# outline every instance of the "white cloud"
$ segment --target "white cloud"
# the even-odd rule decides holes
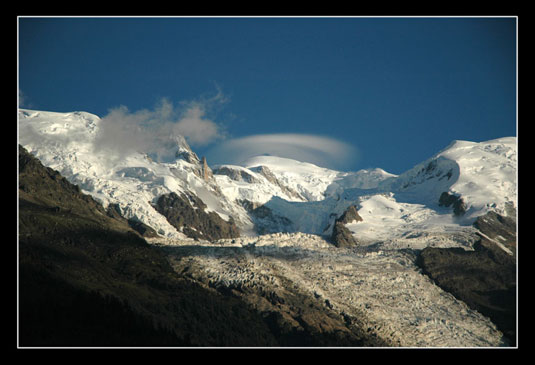
[[[221,137],[221,132],[219,126],[209,119],[205,119],[205,112],[199,105],[194,105],[188,108],[180,120],[173,126],[173,130],[177,133],[185,136],[190,144],[195,145],[206,145]]]
[[[203,146],[215,141],[223,136],[221,127],[206,116],[206,110],[212,106],[211,104],[221,102],[221,98],[216,95],[214,98],[190,102],[183,102],[179,107],[175,107],[168,99],[161,99],[153,110],[145,109],[133,112],[129,111],[127,107],[123,106],[111,109],[107,115],[102,118],[98,135],[95,142],[95,148],[110,150],[119,158],[135,151],[143,152],[154,155],[159,158],[171,153],[175,153],[176,135],[183,135],[192,147]]]
[[[210,162],[214,164],[239,164],[251,157],[266,154],[298,160],[304,162],[309,162],[319,166],[337,169],[345,169],[350,168],[359,160],[359,154],[357,149],[349,144],[332,138],[317,135],[297,134],[268,134],[266,135],[256,135],[228,140],[221,143],[210,150],[206,153]]]

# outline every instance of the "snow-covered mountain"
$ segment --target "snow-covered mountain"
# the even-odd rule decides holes
[[[208,161],[198,157],[182,136],[175,136],[156,153],[134,148],[120,154],[100,143],[102,118],[83,112],[60,113],[19,109],[19,143],[48,167],[52,168],[104,205],[118,207],[124,217],[151,226],[161,236],[147,239],[152,244],[165,247],[175,270],[206,286],[231,291],[267,316],[278,315],[287,327],[299,329],[304,322],[311,328],[341,328],[330,322],[334,317],[348,332],[358,327],[369,335],[393,346],[502,346],[508,343],[492,321],[433,283],[416,265],[417,251],[436,247],[460,247],[471,252],[482,237],[496,243],[499,252],[514,261],[507,231],[497,231],[493,238],[481,231],[492,223],[491,217],[477,225],[472,224],[491,211],[516,221],[517,193],[517,150],[515,136],[480,142],[456,141],[401,175],[391,174],[379,168],[348,172],[335,171],[299,161],[273,156],[258,156],[245,161],[241,166],[231,165],[208,166]],[[191,221],[205,219],[195,213],[203,210],[237,225],[242,236],[226,239],[192,241],[191,234],[203,227],[171,224],[182,217],[172,211],[188,205]],[[333,228],[341,224],[358,243],[358,247],[336,247],[330,241]],[[317,317],[305,314],[313,308],[331,318],[326,322],[316,323]],[[352,205],[353,219],[340,220]]]
[[[244,236],[281,231],[300,232],[329,236],[335,221],[349,206],[355,205],[363,221],[345,224],[361,244],[379,243],[397,246],[419,246],[430,243],[456,245],[456,237],[465,241],[473,232],[471,225],[475,219],[490,210],[506,215],[517,207],[516,172],[516,137],[509,137],[482,142],[455,141],[438,153],[397,177],[379,168],[352,172],[341,172],[290,159],[273,156],[258,156],[245,161],[242,166],[228,165],[214,166],[213,172],[191,149],[183,137],[177,136],[166,152],[171,157],[162,162],[145,151],[137,151],[124,156],[117,156],[105,149],[99,149],[98,139],[101,120],[98,116],[84,112],[60,113],[20,109],[19,114],[19,139],[21,144],[48,166],[57,170],[70,181],[105,205],[117,204],[126,218],[137,220],[153,228],[164,237],[185,238],[184,234],[171,225],[153,206],[162,194],[188,192],[199,198],[206,206],[206,210],[215,212],[226,221],[232,217]]]
[[[236,180],[217,177],[224,193],[231,199],[246,199],[262,205],[264,209],[256,220],[263,233],[272,233],[280,231],[308,233],[329,236],[336,220],[350,205],[355,205],[363,221],[345,224],[361,244],[379,243],[394,248],[405,247],[422,248],[430,244],[445,247],[470,245],[476,238],[476,231],[472,225],[476,218],[492,210],[504,216],[513,215],[517,205],[516,174],[517,157],[515,136],[482,142],[455,141],[438,153],[397,177],[380,169],[361,170],[356,172],[340,172],[318,167],[311,164],[272,156],[260,156],[247,161],[243,166],[225,167],[241,173],[253,175],[260,165],[267,167],[281,184],[298,193],[301,198],[291,197],[277,190],[263,191],[256,181]]]
[[[99,149],[98,141],[101,118],[93,114],[83,112],[63,113],[27,110],[21,109],[19,113],[19,143],[46,165],[58,171],[71,182],[79,186],[83,192],[92,196],[106,207],[112,204],[117,204],[125,218],[139,221],[153,228],[159,234],[165,237],[186,238],[184,234],[171,225],[164,216],[153,208],[160,196],[171,193],[190,193],[202,200],[206,206],[206,212],[215,212],[224,220],[234,217],[244,229],[251,229],[252,225],[244,209],[222,195],[209,169],[191,149],[182,136],[176,136],[174,145],[168,146],[168,155],[173,157],[159,163],[145,151],[137,151],[124,156],[105,149]]]
[[[413,246],[417,237],[425,238],[425,246],[434,241],[439,245],[446,234],[451,238],[459,234],[470,233],[473,229],[472,225],[477,218],[491,211],[516,219],[517,195],[517,153],[515,136],[477,143],[465,141],[455,141],[438,153],[397,177],[383,180],[373,192],[354,192],[358,197],[359,213],[363,219],[362,224],[349,227],[361,240],[366,237],[373,241],[394,241]],[[435,236],[435,240],[430,240],[429,234]]]

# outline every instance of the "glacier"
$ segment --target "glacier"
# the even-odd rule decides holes
[[[379,337],[391,346],[409,348],[434,347],[496,347],[509,345],[502,334],[490,320],[438,287],[414,265],[414,254],[405,250],[371,250],[364,248],[343,249],[335,247],[317,235],[301,233],[275,233],[267,235],[202,243],[192,246],[191,242],[150,238],[149,242],[162,245],[171,259],[171,263],[177,272],[188,275],[209,287],[224,287],[238,290],[246,294],[244,300],[254,302],[253,288],[261,287],[263,291],[275,293],[281,298],[287,293],[303,293],[328,310],[343,318],[347,323],[356,324]],[[279,310],[290,311],[281,304]]]

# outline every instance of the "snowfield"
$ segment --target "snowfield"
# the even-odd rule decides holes
[[[473,226],[460,224],[449,209],[434,210],[421,204],[402,203],[395,200],[395,195],[391,193],[387,195],[379,194],[371,196],[364,196],[358,205],[360,209],[358,211],[363,220],[362,222],[352,223],[346,225],[358,240],[361,245],[375,244],[387,249],[407,248],[416,249],[422,249],[426,247],[461,247],[469,250],[477,239],[476,230]]]
[[[409,250],[385,250],[370,248],[338,249],[318,236],[302,233],[278,233],[262,236],[237,238],[233,240],[221,240],[215,243],[153,238],[149,242],[165,246],[175,270],[213,287],[222,285],[229,288],[245,288],[261,287],[268,291],[281,292],[288,291],[304,293],[314,298],[329,311],[355,322],[395,346],[408,347],[487,347],[508,346],[501,333],[492,322],[431,282],[414,264],[415,255]]]

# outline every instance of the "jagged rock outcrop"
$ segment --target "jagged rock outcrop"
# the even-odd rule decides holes
[[[207,181],[213,178],[213,173],[207,163],[206,157],[203,156],[202,159],[202,175],[204,180]]]
[[[454,215],[459,216],[463,215],[466,211],[466,205],[464,201],[461,196],[454,195],[447,192],[443,192],[439,199],[439,206],[443,206],[448,207],[453,206]]]
[[[239,237],[240,233],[235,223],[231,217],[228,222],[224,220],[215,212],[206,212],[207,206],[203,203],[201,199],[191,194],[178,194],[171,192],[172,193],[161,195],[153,206],[159,213],[165,216],[169,223],[189,237],[198,239],[211,240],[209,241],[225,238],[232,238]]]
[[[342,222],[340,223],[346,224],[354,222],[359,222],[363,221],[362,217],[358,214],[357,208],[353,205],[351,205],[351,206],[347,208],[345,212],[337,219],[337,222]]]
[[[513,227],[512,220],[490,211],[484,216],[478,218],[475,225],[484,235],[474,246],[474,251],[467,251],[461,248],[440,248],[428,247],[422,250],[416,262],[422,269],[423,273],[429,276],[439,286],[492,320],[510,341],[513,347],[516,342],[516,258],[494,242],[494,239],[489,240],[486,235],[507,237],[501,244],[511,247],[512,242],[516,242],[516,231]]]
[[[363,221],[354,205],[353,205],[348,208],[344,212],[339,218],[335,220],[331,237],[331,242],[337,247],[353,247],[358,245],[358,241],[354,237],[352,233],[344,224]]]
[[[358,245],[358,243],[353,236],[351,231],[341,222],[335,222],[335,223],[331,237],[331,242],[337,247],[343,248],[352,247]]]
[[[198,156],[190,147],[183,136],[176,136],[177,140],[178,149],[175,154],[175,158],[183,159],[185,161],[193,165],[192,172],[199,177],[208,182],[213,178],[213,173],[207,163],[206,157],[203,156],[200,160]]]

